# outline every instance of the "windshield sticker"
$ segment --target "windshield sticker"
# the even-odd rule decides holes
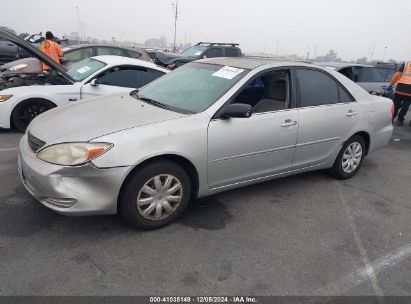
[[[212,76],[217,77],[228,79],[232,79],[243,72],[245,70],[228,66],[224,66],[223,68],[212,74]]]
[[[83,67],[77,70],[78,73],[83,74],[92,69],[90,68],[92,67],[86,66]]]
[[[202,51],[197,51],[194,55],[196,56],[201,55]]]

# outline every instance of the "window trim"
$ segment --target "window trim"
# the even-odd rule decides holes
[[[292,69],[293,75],[294,73],[295,80],[296,96],[295,94],[296,99],[296,103],[295,104],[296,108],[300,109],[316,107],[323,106],[329,106],[343,104],[348,104],[353,102],[357,102],[355,99],[346,87],[333,75],[321,69],[315,67],[299,66],[293,66]],[[300,91],[300,85],[299,80],[297,76],[297,71],[298,69],[302,69],[316,71],[324,74],[336,82],[337,86],[338,98],[339,103],[332,103],[317,105],[304,106],[304,107],[301,106]],[[347,94],[351,99],[351,101],[345,102],[341,102],[340,99],[341,101],[340,93],[338,89],[339,85]]]
[[[251,117],[255,115],[269,114],[274,113],[288,111],[296,109],[294,97],[295,98],[293,81],[292,74],[292,67],[288,66],[279,67],[271,68],[261,71],[254,75],[247,81],[227,100],[215,113],[211,119],[212,120],[225,119],[221,117],[221,115],[225,108],[233,102],[238,96],[249,84],[253,82],[262,75],[276,71],[287,70],[289,74],[289,79],[288,90],[287,94],[289,98],[286,102],[286,106],[284,109],[266,112],[252,113]]]

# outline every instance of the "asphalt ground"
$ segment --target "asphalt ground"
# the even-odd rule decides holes
[[[192,203],[183,217],[178,222],[159,230],[145,232],[134,230],[124,223],[119,216],[80,217],[72,218],[59,215],[45,208],[28,194],[19,182],[16,165],[18,141],[21,135],[12,131],[0,131],[0,295],[333,295],[411,295],[411,128],[408,124],[396,130],[390,145],[368,156],[357,176],[347,181],[337,181],[324,172],[314,172],[276,180],[220,194]]]

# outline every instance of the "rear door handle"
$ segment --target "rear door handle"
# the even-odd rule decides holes
[[[293,126],[297,124],[297,121],[293,121],[289,119],[288,119],[280,126],[284,128],[285,128]]]
[[[357,115],[357,112],[351,110],[345,115],[348,117],[352,117]]]

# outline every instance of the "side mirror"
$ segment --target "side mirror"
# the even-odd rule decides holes
[[[63,64],[67,63],[69,60],[65,57],[61,57],[60,59],[60,63]]]
[[[98,79],[93,79],[90,83],[90,84],[92,87],[96,87],[99,86],[99,82]]]
[[[226,107],[221,114],[220,117],[225,118],[248,118],[251,116],[252,112],[252,108],[250,104],[234,103],[236,104],[231,104]]]

